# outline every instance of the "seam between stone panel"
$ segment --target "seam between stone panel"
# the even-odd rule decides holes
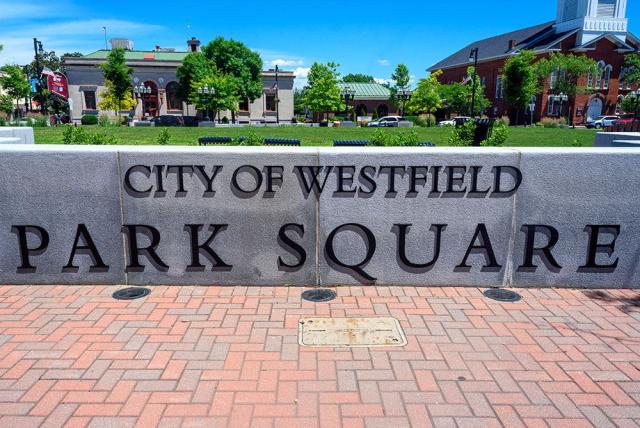
[[[125,278],[125,285],[129,285],[128,273],[126,268],[127,264],[127,248],[124,233],[122,233],[122,227],[124,224],[124,201],[122,181],[121,156],[121,152],[117,150],[117,172],[119,196],[120,218],[121,231],[120,235],[122,240],[123,256],[123,266]]]
[[[506,263],[505,273],[503,279],[503,287],[508,287],[513,285],[513,278],[514,260],[513,260],[515,248],[515,243],[517,231],[517,190],[512,197],[512,212],[510,237],[509,242]],[[516,149],[516,165],[518,169],[521,169],[522,152]]]
[[[315,216],[315,226],[316,230],[315,239],[315,245],[316,249],[315,260],[316,286],[322,285],[320,274],[320,213],[320,209],[321,193],[319,193],[316,199]],[[316,149],[316,163],[319,168],[321,156],[320,149]]]

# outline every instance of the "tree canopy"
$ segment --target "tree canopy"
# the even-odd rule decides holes
[[[404,89],[408,87],[410,80],[410,73],[408,67],[404,64],[399,64],[396,68],[394,72],[391,77],[395,84],[395,89]]]
[[[531,99],[538,91],[538,81],[533,63],[536,57],[535,51],[527,50],[523,50],[519,54],[508,59],[505,64],[503,78],[503,92],[508,104],[517,109],[524,109],[530,103]]]
[[[369,75],[358,73],[349,73],[342,78],[342,82],[347,83],[375,83],[375,81],[374,77]]]
[[[227,75],[236,80],[235,85],[238,99],[248,99],[252,101],[262,96],[263,87],[262,80],[262,71],[263,63],[259,54],[251,50],[242,43],[231,39],[227,40],[219,36],[203,48],[204,55],[208,59],[215,65],[216,69],[219,73]]]
[[[201,110],[211,110],[215,115],[210,119],[215,120],[216,113],[222,110],[229,110],[233,112],[237,111],[238,107],[237,102],[237,95],[238,91],[236,79],[228,75],[219,73],[212,73],[197,81],[192,82],[192,89],[189,99]],[[208,96],[198,93],[198,88],[206,86],[212,91]]]
[[[556,77],[552,91],[556,93],[563,93],[571,97],[579,93],[584,92],[587,88],[578,85],[579,78],[587,74],[591,70],[596,69],[597,65],[595,61],[583,55],[566,54],[557,52],[553,52],[549,56],[538,61],[535,68],[538,79],[538,90],[541,90],[549,77],[553,73]]]
[[[425,113],[433,113],[442,107],[441,92],[441,85],[438,78],[442,73],[442,71],[436,71],[426,78],[420,80],[407,105],[409,111],[416,114]]]
[[[131,86],[131,77],[133,70],[126,65],[125,52],[123,48],[117,48],[111,50],[105,63],[99,66],[103,71],[107,89],[107,97],[110,97],[117,106],[117,115],[123,108],[123,102],[130,96]]]
[[[633,53],[635,54],[629,54],[625,56],[625,60],[624,65],[627,69],[625,75],[625,79],[631,83],[640,84],[640,54]]]
[[[338,65],[332,62],[326,64],[314,63],[312,66],[308,75],[308,86],[305,90],[304,100],[306,105],[314,112],[321,113],[333,111],[337,111],[341,106],[341,101],[340,90],[337,84],[339,77],[337,70]]]
[[[204,54],[200,52],[186,54],[181,65],[177,69],[176,73],[180,86],[180,91],[183,98],[186,99],[190,98],[192,91],[192,86],[193,82],[199,81],[212,74],[213,64]]]
[[[0,85],[11,98],[16,101],[16,106],[18,106],[18,100],[29,95],[31,88],[31,86],[23,70],[23,68],[17,65],[6,65],[0,68],[0,72],[3,72],[0,76]]]

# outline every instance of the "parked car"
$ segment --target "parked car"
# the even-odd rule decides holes
[[[585,124],[587,128],[591,128],[600,129],[609,126],[613,125],[614,121],[618,119],[618,116],[599,116],[599,117],[587,119]]]
[[[398,127],[398,123],[407,120],[403,117],[397,116],[386,116],[376,120],[370,122],[365,126],[370,127]]]
[[[451,119],[439,122],[438,125],[439,127],[446,126],[456,126],[457,122],[465,123],[466,122],[472,119],[470,118],[472,117],[463,116],[459,116]]]
[[[612,123],[615,125],[624,125],[633,123],[635,116],[633,113],[626,113],[621,115]]]
[[[155,126],[159,127],[182,126],[184,123],[182,117],[178,116],[170,115],[164,115],[156,117],[152,120],[155,124]]]

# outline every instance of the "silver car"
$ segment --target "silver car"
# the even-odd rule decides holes
[[[407,121],[404,117],[396,116],[386,116],[376,120],[368,123],[366,127],[398,127],[399,122]]]
[[[591,128],[600,129],[605,127],[612,126],[614,121],[618,120],[618,116],[600,116],[596,118],[591,118],[587,119],[586,124],[586,128]]]

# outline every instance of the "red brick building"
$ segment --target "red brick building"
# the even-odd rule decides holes
[[[542,94],[538,95],[533,119],[537,121],[544,117],[558,117],[571,118],[574,123],[581,123],[590,117],[619,113],[621,100],[634,88],[624,77],[624,55],[639,51],[640,40],[627,31],[626,6],[628,0],[558,0],[557,20],[474,42],[429,68],[430,71],[442,70],[441,83],[463,82],[467,77],[471,50],[478,49],[478,74],[485,87],[486,96],[493,104],[485,113],[493,118],[508,115],[515,118],[504,98],[502,88],[502,75],[505,62],[510,57],[525,49],[534,50],[541,58],[553,52],[583,54],[595,60],[599,65],[598,69],[581,79],[578,85],[588,87],[588,93],[580,94],[566,102],[556,101],[554,85],[555,76],[550,76]]]

